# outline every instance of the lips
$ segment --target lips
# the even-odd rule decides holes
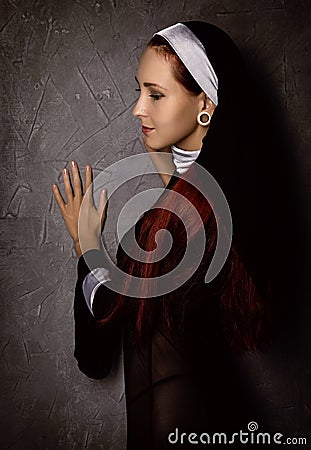
[[[153,128],[142,125],[142,132],[145,134],[147,134],[153,131],[155,129]]]

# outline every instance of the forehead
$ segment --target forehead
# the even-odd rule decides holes
[[[157,52],[154,48],[147,47],[144,51],[141,57],[138,68],[137,73],[137,78],[140,83],[148,82],[152,82],[164,85],[172,84],[176,83],[172,70],[172,63],[162,55]]]

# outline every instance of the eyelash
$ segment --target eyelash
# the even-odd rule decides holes
[[[160,98],[165,97],[161,94],[151,94],[148,96],[154,99],[152,100],[160,100]],[[137,88],[138,89],[134,89],[136,90],[134,91],[141,92],[141,89]]]
[[[163,95],[159,94],[150,94],[149,96],[153,98],[155,100],[161,100],[159,99],[163,97]]]

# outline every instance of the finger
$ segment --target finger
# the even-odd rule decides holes
[[[82,205],[84,205],[84,208],[87,208],[87,210],[90,210],[90,208],[95,208],[93,196],[93,187],[92,183],[91,183],[85,193],[83,198]]]
[[[91,185],[92,183],[92,169],[90,165],[87,165],[85,171],[85,193]]]
[[[79,201],[81,201],[82,195],[81,179],[80,178],[79,169],[77,164],[75,161],[71,161],[71,167],[73,179],[74,194],[74,198],[75,198]]]
[[[100,216],[101,224],[102,225],[104,221],[106,213],[107,199],[107,189],[103,189],[101,192],[98,207],[98,212]]]
[[[57,185],[55,184],[52,186],[53,190],[54,196],[59,207],[61,211],[64,211],[65,207],[65,203],[60,193]]]
[[[65,191],[67,200],[67,204],[71,204],[73,200],[73,196],[71,184],[70,179],[69,172],[67,168],[64,168],[63,171],[63,175]]]

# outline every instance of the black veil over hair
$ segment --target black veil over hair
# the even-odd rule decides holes
[[[263,294],[269,294],[269,302],[280,313],[280,298],[284,306],[286,296],[290,299],[301,268],[299,262],[303,263],[301,250],[302,244],[298,242],[301,235],[303,218],[301,205],[298,197],[298,188],[293,177],[294,165],[290,160],[286,129],[276,117],[276,112],[268,95],[267,87],[263,90],[258,77],[244,62],[239,51],[229,36],[222,30],[213,24],[197,21],[184,22],[185,24],[198,38],[204,46],[208,57],[218,78],[218,104],[213,115],[210,127],[203,141],[203,146],[197,162],[202,165],[211,173],[223,190],[230,207],[233,223],[233,241]]]
[[[201,158],[197,160],[198,164],[204,158],[206,167],[221,187],[229,203],[233,221],[233,240],[244,257],[246,264],[252,265],[252,256],[248,252],[252,248],[251,237],[254,232],[252,218],[256,208],[253,196],[254,172],[255,156],[260,138],[259,134],[262,130],[256,118],[256,105],[252,99],[252,90],[243,60],[237,48],[229,36],[222,30],[214,25],[204,22],[193,21],[184,23],[198,38],[204,46],[208,57],[218,78],[218,104],[213,115],[209,129],[203,141],[203,147],[201,151]],[[264,124],[264,118],[260,119]]]

